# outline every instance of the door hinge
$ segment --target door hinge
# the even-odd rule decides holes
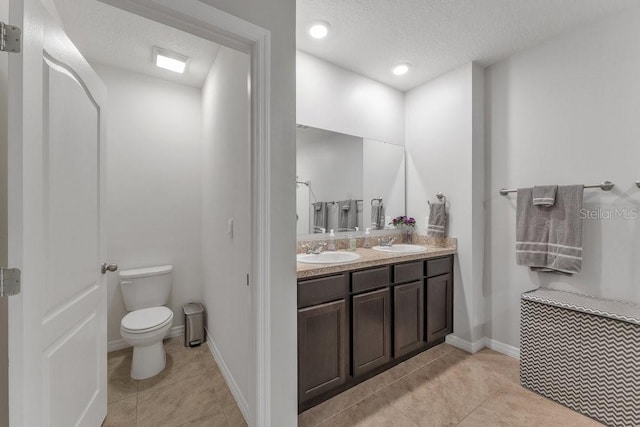
[[[15,53],[19,53],[21,50],[21,30],[19,27],[8,25],[3,22],[0,22],[0,51],[4,52]]]
[[[10,269],[0,268],[0,297],[6,297],[19,294],[21,290],[21,271],[18,269]]]
[[[246,276],[246,286],[250,286],[250,276],[248,273]]]

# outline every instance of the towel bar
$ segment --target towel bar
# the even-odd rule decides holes
[[[613,189],[615,185],[611,182],[610,181],[606,181],[600,184],[586,185],[584,187],[585,189],[598,188],[604,191],[609,191]],[[500,195],[506,196],[510,193],[514,193],[518,191],[517,189],[506,189],[504,188],[499,191]],[[640,182],[636,184],[640,187]]]

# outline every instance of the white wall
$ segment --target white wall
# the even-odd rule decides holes
[[[297,123],[347,134],[391,143],[402,146],[405,140],[404,119],[404,93],[378,82],[344,69],[306,53],[298,51],[296,57],[296,71],[297,93],[296,105]]]
[[[107,201],[106,230],[108,240],[107,260],[118,264],[121,270],[152,265],[172,264],[174,268],[171,307],[174,312],[174,326],[183,325],[182,304],[201,299],[202,276],[201,241],[201,181],[202,119],[201,92],[197,89],[95,63],[94,67],[105,83],[108,93]],[[116,273],[108,276],[108,341],[120,339],[120,322],[126,312]]]
[[[295,207],[295,92],[295,0],[201,0],[231,14],[260,26],[271,32],[270,85],[271,109],[270,114],[271,150],[270,157],[271,175],[270,180],[271,204],[269,213],[271,240],[269,253],[270,259],[269,267],[270,289],[265,290],[271,305],[269,338],[270,354],[266,355],[271,368],[269,375],[271,384],[267,418],[271,426],[286,427],[297,425],[297,322],[296,269],[295,254],[296,250]]]
[[[476,258],[483,255],[477,249],[484,241],[481,230],[474,229],[474,223],[483,220],[482,210],[472,204],[475,191],[482,190],[484,179],[482,165],[484,149],[482,140],[478,135],[478,121],[473,112],[474,97],[481,96],[473,88],[474,75],[482,75],[482,70],[474,64],[467,64],[407,93],[405,107],[406,119],[407,187],[407,214],[416,218],[418,231],[425,232],[425,218],[428,214],[427,200],[435,200],[436,193],[443,191],[450,205],[449,236],[458,238],[458,253],[455,266],[454,315],[454,331],[457,336],[468,341],[475,341],[483,337],[482,326],[479,322],[478,306],[481,306],[482,274],[476,267],[479,263]]]
[[[246,274],[251,272],[251,169],[249,93],[247,84],[250,70],[250,59],[248,55],[223,47],[219,52],[202,89],[202,99],[204,122],[204,139],[202,189],[202,264],[204,268],[204,299],[207,312],[207,329],[211,339],[241,393],[239,404],[249,418],[249,406],[254,404],[251,376],[255,374],[256,356],[253,350],[251,289],[246,286]],[[235,222],[233,236],[227,232],[230,218]]]
[[[385,209],[385,216],[397,217],[406,213],[405,197],[405,158],[404,147],[372,140],[364,139],[364,159],[363,163],[364,173],[363,179],[364,195],[363,211],[365,229],[371,226],[371,199],[382,197]]]
[[[518,347],[519,293],[544,285],[552,285],[588,294],[640,302],[640,221],[620,219],[584,221],[584,260],[582,273],[570,277],[552,274],[531,273],[515,263],[515,197],[502,197],[497,194],[498,188],[551,184],[598,183],[608,178],[618,185],[610,194],[591,189],[585,191],[585,207],[592,209],[640,209],[640,191],[633,184],[640,176],[640,42],[640,9],[634,9],[603,22],[590,26],[509,58],[488,68],[486,77],[487,147],[488,172],[486,200],[488,212],[486,290],[493,321],[487,326],[487,335],[499,341]]]

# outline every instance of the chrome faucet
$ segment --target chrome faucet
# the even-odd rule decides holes
[[[391,236],[387,238],[384,237],[380,238],[379,243],[380,246],[385,247],[391,247],[395,241],[397,237]]]
[[[304,246],[306,249],[306,254],[314,254],[318,255],[322,253],[324,249],[327,245],[325,242],[319,242],[315,244],[309,244]]]
[[[322,227],[314,226],[313,227],[313,233],[317,233],[324,234],[326,233],[326,229]]]

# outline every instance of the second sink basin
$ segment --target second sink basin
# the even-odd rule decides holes
[[[323,252],[320,254],[297,254],[297,262],[311,264],[331,264],[346,263],[354,261],[362,257],[358,254],[353,252],[327,252]]]
[[[402,254],[419,253],[426,252],[427,248],[424,246],[408,244],[395,244],[392,246],[375,246],[371,249],[382,252]]]

